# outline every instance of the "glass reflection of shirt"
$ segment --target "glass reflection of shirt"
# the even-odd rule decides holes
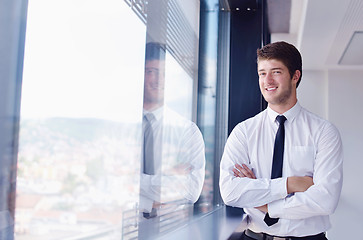
[[[165,203],[182,200],[186,203],[193,203],[197,201],[201,192],[204,180],[205,172],[205,147],[202,135],[196,124],[166,107],[162,107],[152,112],[156,118],[152,125],[154,137],[154,143],[161,143],[161,146],[154,147],[154,161],[156,161],[156,175],[149,175],[141,173],[140,208],[150,213],[154,201]],[[144,110],[144,114],[149,113]]]
[[[221,162],[220,175],[220,184],[221,194],[226,204],[237,207],[242,207],[250,217],[250,223],[248,227],[253,231],[266,233],[279,236],[302,236],[318,234],[330,228],[329,214],[335,210],[338,202],[342,185],[342,168],[343,162],[342,145],[339,133],[332,124],[307,111],[298,104],[283,114],[288,119],[285,123],[285,146],[282,178],[270,179],[271,174],[274,139],[278,126],[276,119],[277,113],[268,108],[259,114],[237,125],[229,136]],[[288,176],[312,176],[314,183],[307,191],[295,193],[287,196],[286,183]],[[257,179],[243,178],[235,178],[232,171],[236,163],[245,164],[252,169]],[[269,216],[281,219],[269,228],[263,220],[265,213],[254,208],[268,203]]]

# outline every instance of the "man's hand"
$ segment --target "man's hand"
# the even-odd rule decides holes
[[[266,203],[265,205],[257,207],[254,207],[257,209],[263,212],[267,213],[268,212],[268,208]]]
[[[252,171],[244,164],[242,164],[242,166],[238,164],[235,164],[235,168],[233,170],[235,178],[236,177],[241,177],[241,178],[245,177],[253,179],[256,179],[256,177]]]
[[[313,178],[308,176],[300,177],[294,176],[292,176],[287,178],[287,190],[288,194],[298,192],[303,192],[305,191],[314,184],[313,182]]]
[[[174,176],[175,175],[190,175],[192,173],[193,167],[192,168],[191,164],[187,164],[183,163],[184,164],[178,164],[175,166],[169,168],[164,172],[167,172],[169,176],[170,175]]]

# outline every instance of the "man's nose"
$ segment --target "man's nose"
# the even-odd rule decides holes
[[[274,81],[273,77],[271,73],[266,73],[265,80],[266,83],[269,84],[273,83]]]
[[[148,81],[153,81],[157,80],[157,78],[156,74],[152,72],[149,72],[145,74],[145,79]]]

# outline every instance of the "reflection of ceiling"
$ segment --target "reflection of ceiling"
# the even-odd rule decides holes
[[[276,33],[272,33],[272,41],[283,40],[293,43],[301,50],[303,57],[304,65],[304,69],[363,69],[363,38],[361,33],[353,37],[355,32],[363,32],[363,1],[359,0],[321,0],[317,1],[313,0],[292,0],[291,8],[290,31],[284,34]]]

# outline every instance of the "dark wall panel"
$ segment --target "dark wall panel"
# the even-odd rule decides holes
[[[232,11],[231,16],[231,42],[230,65],[230,83],[229,106],[229,119],[228,128],[229,134],[238,123],[255,115],[261,111],[263,105],[258,82],[256,55],[256,50],[261,47],[262,35],[263,30],[262,23],[262,11],[260,6],[256,9],[249,9],[244,8],[237,11]]]

